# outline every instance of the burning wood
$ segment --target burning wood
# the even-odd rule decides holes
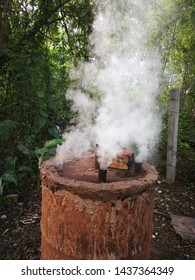
[[[129,170],[129,169],[134,163],[134,153],[129,152],[129,151],[126,150],[122,152],[123,153],[117,156],[117,157],[113,159],[111,165],[110,163],[109,168],[120,169],[125,170]]]
[[[125,171],[124,176],[131,176],[135,175],[135,168],[134,153],[125,150],[115,158],[113,159],[111,164],[108,167],[108,169],[114,169],[118,170]],[[106,178],[107,174],[107,169],[101,169],[98,162],[96,153],[95,155],[95,169],[98,169],[98,181],[101,183],[105,183],[107,182]],[[98,146],[97,144],[96,146]]]

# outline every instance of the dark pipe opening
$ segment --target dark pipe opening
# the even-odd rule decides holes
[[[98,182],[101,183],[106,183],[107,181],[106,176],[107,178],[107,169],[99,169],[98,174]]]

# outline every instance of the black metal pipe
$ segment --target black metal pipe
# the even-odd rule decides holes
[[[99,169],[98,176],[98,182],[101,183],[106,183],[107,181],[106,176],[107,178],[107,169]]]

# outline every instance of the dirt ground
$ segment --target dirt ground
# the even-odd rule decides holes
[[[165,172],[164,168],[158,166],[156,167],[159,174],[159,179],[156,186],[156,196],[153,221],[153,231],[150,260],[195,260],[195,242],[183,240],[179,234],[175,231],[171,223],[170,213],[195,218],[195,166],[194,162],[190,163],[187,158],[178,162],[177,177],[175,184],[171,185],[166,184],[165,179]],[[41,236],[40,229],[41,207],[41,190],[37,186],[36,178],[26,176],[23,180],[23,182],[17,191],[20,192],[18,202],[14,203],[5,198],[0,200],[0,260],[40,260],[40,250]]]

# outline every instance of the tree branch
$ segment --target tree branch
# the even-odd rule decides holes
[[[49,25],[55,21],[51,20],[53,21],[49,21],[50,17],[55,13],[61,8],[65,5],[72,1],[73,0],[66,0],[64,1],[60,1],[60,4],[56,6],[56,7],[52,9],[54,10],[49,11],[49,15],[47,17],[41,18],[35,22],[35,23],[32,29],[26,34],[25,33],[24,39],[28,39],[27,40],[35,36],[35,34],[39,32],[41,28],[45,26],[45,25]],[[60,19],[56,19],[57,22]]]
[[[67,35],[69,47],[71,53],[73,56],[73,50],[71,44],[69,31],[65,20],[65,16],[63,12],[62,7],[60,8],[63,20],[63,26],[64,24],[65,31]],[[60,4],[61,2],[61,0],[60,0]]]

